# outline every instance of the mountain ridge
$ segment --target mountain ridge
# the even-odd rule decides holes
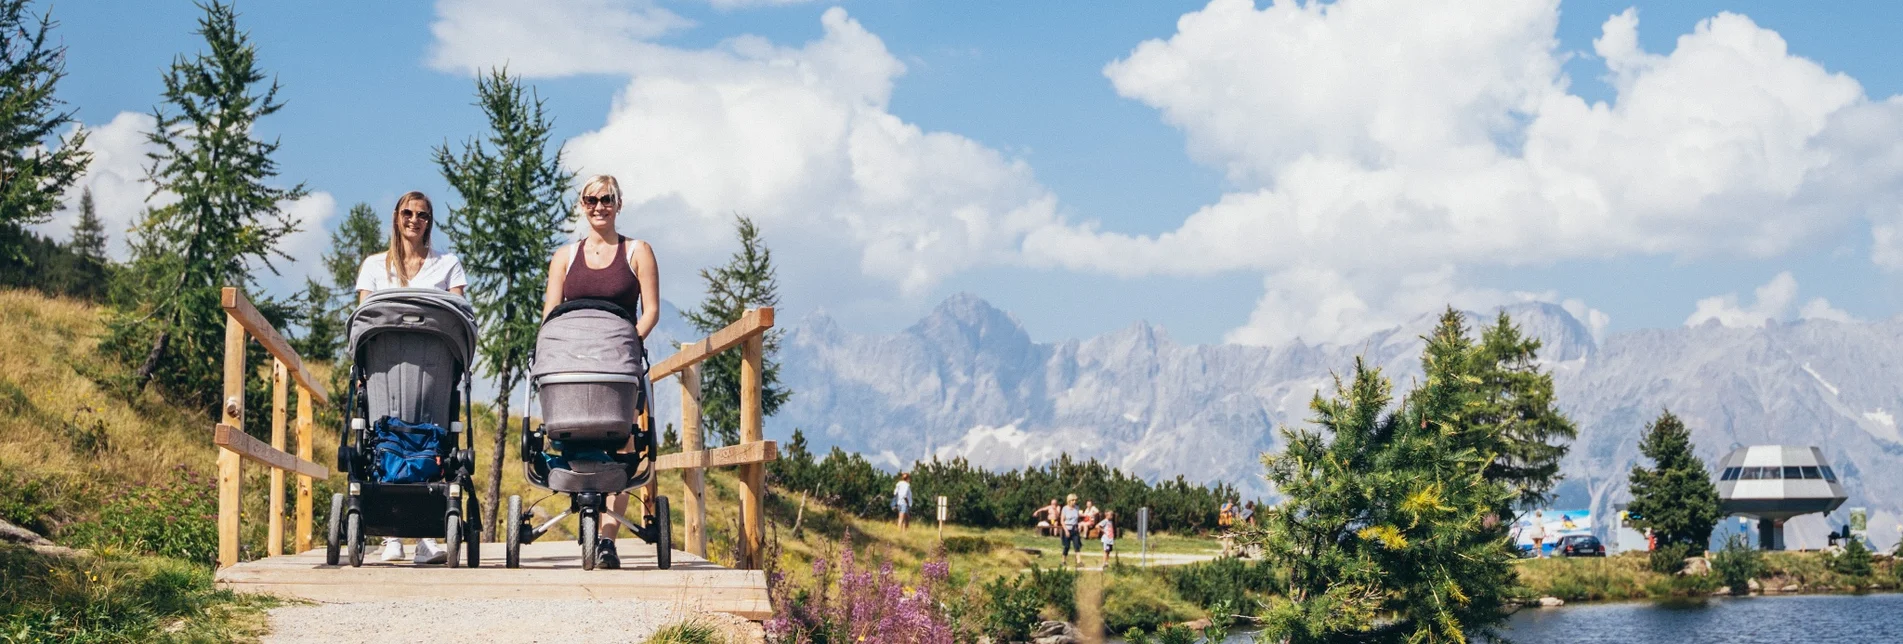
[[[819,310],[786,327],[780,350],[781,379],[795,394],[767,424],[768,437],[783,439],[801,427],[817,449],[839,446],[895,469],[924,458],[962,456],[988,468],[1015,468],[1042,462],[1062,453],[1095,458],[1150,479],[1184,475],[1194,481],[1227,481],[1254,495],[1270,496],[1258,456],[1280,448],[1282,427],[1306,427],[1311,397],[1332,394],[1334,374],[1346,374],[1358,355],[1391,379],[1398,395],[1418,382],[1421,339],[1439,317],[1429,314],[1346,344],[1291,342],[1273,346],[1177,343],[1163,328],[1143,321],[1093,337],[1036,343],[1013,315],[968,292],[947,298],[913,325],[889,334],[855,333]],[[1644,425],[1668,408],[1685,420],[1708,465],[1738,446],[1771,442],[1819,446],[1844,477],[1854,505],[1872,508],[1871,537],[1882,546],[1894,542],[1903,505],[1885,494],[1903,488],[1903,443],[1894,418],[1903,407],[1903,384],[1881,377],[1903,365],[1903,318],[1867,322],[1799,321],[1739,329],[1714,325],[1625,331],[1596,338],[1592,329],[1558,304],[1525,302],[1467,315],[1474,333],[1504,310],[1525,334],[1542,340],[1541,360],[1553,375],[1560,404],[1581,429],[1565,462],[1556,507],[1589,507],[1603,515],[1626,497],[1624,487]],[[1793,522],[1786,535],[1797,546],[1822,546],[1824,533],[1844,521],[1842,509],[1827,522],[1816,514]],[[672,382],[656,383],[660,419],[679,414]]]

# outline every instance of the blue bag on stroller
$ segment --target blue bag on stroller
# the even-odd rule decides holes
[[[420,483],[441,479],[441,463],[449,432],[440,426],[427,423],[410,424],[393,417],[386,416],[378,420],[375,426],[374,452],[377,456],[377,478],[381,483]]]

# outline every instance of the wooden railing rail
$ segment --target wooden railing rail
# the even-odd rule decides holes
[[[764,334],[773,327],[774,308],[768,307],[746,311],[739,320],[699,341],[682,345],[680,351],[650,369],[650,380],[679,376],[682,394],[681,453],[665,455],[656,462],[657,471],[680,470],[686,491],[682,506],[685,517],[685,551],[705,558],[705,468],[738,465],[741,470],[742,559],[737,566],[754,570],[763,566],[761,555],[764,549],[763,504],[765,496],[765,463],[777,458],[777,443],[763,439],[761,405]],[[740,444],[706,450],[701,424],[700,362],[736,346],[742,349],[740,399]],[[650,483],[649,494],[653,497],[655,483]]]
[[[220,303],[227,316],[223,373],[224,387],[221,420],[213,429],[213,443],[218,446],[218,565],[223,568],[239,562],[242,462],[247,459],[271,468],[267,557],[282,554],[284,538],[284,476],[287,471],[298,476],[295,505],[294,548],[298,553],[310,549],[312,529],[312,480],[330,477],[330,469],[312,462],[314,404],[328,404],[327,393],[300,357],[236,287],[224,287]],[[244,390],[247,341],[254,337],[273,356],[272,439],[268,445],[242,432],[245,410]],[[298,397],[296,424],[298,446],[296,456],[285,451],[288,398],[287,382],[294,379]]]

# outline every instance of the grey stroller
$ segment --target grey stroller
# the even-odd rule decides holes
[[[524,414],[520,450],[527,481],[533,486],[569,496],[570,508],[538,526],[532,524],[519,495],[508,498],[505,566],[520,567],[520,545],[534,541],[570,514],[579,515],[582,568],[591,570],[596,566],[601,516],[612,517],[647,543],[657,546],[657,567],[671,568],[671,530],[668,499],[656,496],[642,521],[634,522],[607,507],[607,496],[647,484],[653,478],[660,445],[651,420],[644,426],[650,393],[646,355],[632,314],[611,302],[584,299],[567,302],[550,311],[540,329],[530,377],[531,403],[539,399],[544,423],[530,431],[528,413]]]
[[[341,547],[347,544],[349,565],[361,566],[366,536],[445,539],[448,567],[479,566],[480,514],[471,478],[474,468],[473,438],[464,429],[471,412],[471,365],[478,334],[472,309],[463,297],[434,289],[403,288],[373,292],[349,317],[349,350],[354,360],[347,386],[344,428],[339,433],[338,468],[347,474],[348,492],[332,495],[326,564],[338,565]]]

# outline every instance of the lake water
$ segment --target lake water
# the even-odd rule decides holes
[[[1781,643],[1854,644],[1903,642],[1903,594],[1874,594],[1717,598],[1690,604],[1625,603],[1569,606],[1555,609],[1524,609],[1515,614],[1502,634],[1517,644],[1660,642],[1675,644],[1735,643],[1740,644]]]
[[[1903,594],[1875,594],[1717,598],[1694,604],[1619,603],[1615,604],[1585,604],[1553,609],[1522,609],[1511,618],[1502,634],[1517,644],[1614,644],[1658,642],[1672,644],[1894,644],[1903,643]],[[1241,644],[1253,641],[1251,633],[1235,633],[1222,644]]]

